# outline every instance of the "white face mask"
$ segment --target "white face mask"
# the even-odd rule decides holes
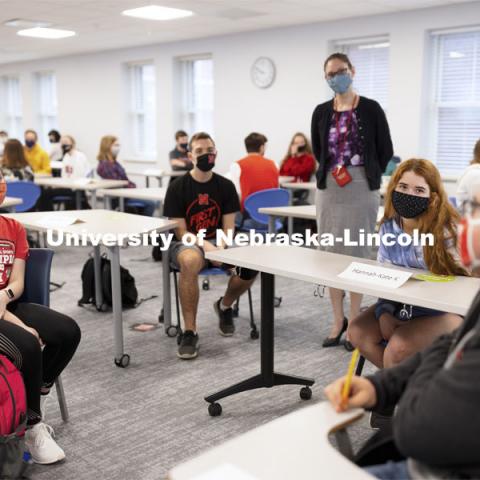
[[[114,157],[118,156],[119,150],[120,152],[120,147],[118,146],[112,146],[111,148],[111,152]]]

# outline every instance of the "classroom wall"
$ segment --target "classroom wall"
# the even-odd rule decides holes
[[[36,126],[32,104],[33,72],[52,69],[57,74],[58,118],[61,131],[75,135],[79,147],[94,162],[99,138],[103,134],[111,133],[126,137],[126,101],[122,68],[127,61],[153,60],[156,66],[158,90],[157,99],[158,166],[167,167],[168,151],[172,148],[174,131],[181,126],[172,124],[175,117],[173,100],[174,82],[173,66],[175,57],[211,52],[214,62],[215,90],[215,136],[219,152],[219,171],[226,171],[230,163],[244,154],[243,137],[252,130],[260,131],[269,137],[268,156],[278,161],[282,158],[292,133],[298,130],[309,132],[311,114],[315,105],[330,98],[331,94],[323,78],[323,63],[333,40],[383,35],[390,35],[390,93],[388,114],[396,153],[403,158],[411,156],[427,156],[426,107],[429,51],[427,37],[428,30],[433,29],[469,26],[480,18],[480,4],[475,2],[446,7],[419,10],[394,14],[352,18],[339,21],[276,29],[143,47],[6,65],[0,65],[0,74],[20,73],[23,98],[24,127]],[[277,78],[272,87],[264,90],[255,87],[250,78],[250,66],[258,56],[270,56],[277,65]],[[131,163],[126,165],[129,170],[142,168],[145,164]]]

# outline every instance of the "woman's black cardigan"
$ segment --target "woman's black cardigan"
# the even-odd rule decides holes
[[[380,188],[382,174],[393,155],[393,148],[388,123],[384,112],[380,105],[374,100],[361,96],[357,107],[355,111],[358,123],[359,134],[363,147],[363,156],[366,175],[370,190],[375,190]],[[328,148],[328,134],[333,113],[333,99],[316,107],[312,115],[311,134],[313,152],[319,165],[316,174],[318,189],[326,189],[326,183]]]

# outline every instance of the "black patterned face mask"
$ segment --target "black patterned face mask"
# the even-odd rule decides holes
[[[392,196],[392,200],[393,206],[395,210],[401,217],[409,219],[414,218],[420,215],[426,211],[428,207],[430,201],[429,197],[422,197],[408,194],[396,191],[393,191]]]

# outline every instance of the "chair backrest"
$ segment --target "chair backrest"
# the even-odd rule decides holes
[[[9,196],[14,197],[20,198],[24,201],[22,204],[15,207],[16,212],[24,212],[32,210],[35,206],[41,194],[41,188],[33,182],[27,181],[8,181],[7,184],[7,192]]]
[[[449,196],[449,201],[452,205],[453,206],[456,208],[458,208],[457,201],[456,197],[454,196]]]
[[[275,188],[273,189],[269,189],[256,192],[250,195],[245,199],[244,206],[245,209],[253,220],[259,223],[268,224],[268,215],[259,213],[257,209],[265,207],[272,207],[289,206],[290,194],[288,190],[279,188]]]
[[[46,248],[32,248],[29,252],[29,256],[26,263],[26,268],[23,293],[19,300],[21,302],[37,303],[42,305],[49,306],[50,296],[50,277],[51,267],[54,251]]]

